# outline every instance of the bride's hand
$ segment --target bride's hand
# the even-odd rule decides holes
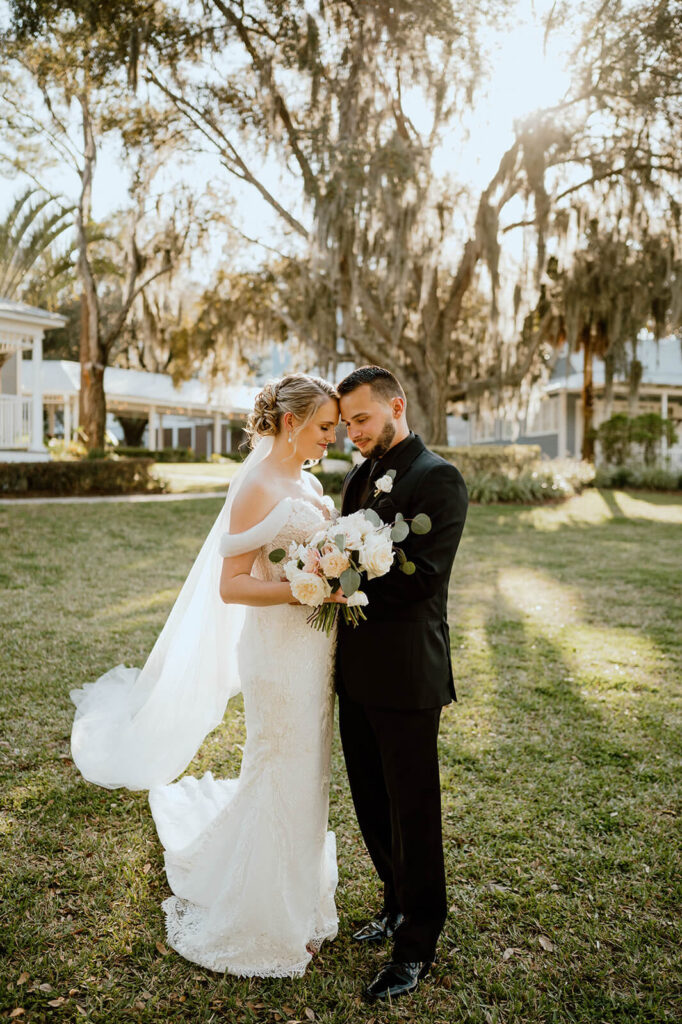
[[[326,598],[323,603],[333,603],[346,604],[348,599],[343,593],[340,587],[339,589]]]

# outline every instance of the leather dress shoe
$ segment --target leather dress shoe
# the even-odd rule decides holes
[[[378,973],[365,990],[366,997],[370,1001],[393,998],[412,992],[417,988],[420,979],[426,975],[431,965],[430,962],[389,962]]]
[[[392,937],[396,929],[400,925],[404,918],[403,913],[384,913],[378,917],[371,920],[353,934],[353,939],[360,942],[377,942]]]

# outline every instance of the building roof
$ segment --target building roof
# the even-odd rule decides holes
[[[664,338],[657,342],[652,336],[641,338],[638,343],[637,357],[643,364],[642,386],[653,385],[657,387],[682,388],[682,341],[674,336]],[[545,390],[550,393],[562,390],[581,391],[583,383],[582,353],[563,353],[558,360]],[[595,359],[593,366],[594,387],[604,387],[604,362],[600,359]],[[615,372],[614,381],[626,382],[628,374]]]
[[[46,330],[61,327],[67,323],[67,319],[59,314],[52,313],[44,309],[4,298],[0,298],[0,322],[5,321],[14,325],[40,327]]]
[[[219,412],[223,414],[244,416],[252,410],[258,387],[243,385],[216,386],[212,389],[205,383],[196,379],[183,382],[176,388],[170,375],[116,367],[107,367],[104,372],[104,389],[108,400],[120,402],[143,408],[152,405],[168,412],[180,412],[210,415]],[[77,395],[80,390],[80,364],[74,361],[62,360],[43,360],[42,365],[42,388],[45,399]],[[33,363],[29,360],[22,362],[22,391],[26,394],[32,393],[33,377]]]

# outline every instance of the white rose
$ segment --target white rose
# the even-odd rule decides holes
[[[287,562],[284,567],[284,573],[288,581],[292,582],[294,578],[300,571],[298,568],[297,561],[293,560]]]
[[[350,565],[350,561],[348,555],[344,552],[339,551],[335,546],[334,549],[322,555],[320,562],[320,566],[326,577],[334,579],[339,577]]]
[[[362,510],[341,518],[335,523],[333,535],[343,534],[346,540],[346,548],[352,551],[359,549],[365,537],[373,528],[371,523],[366,518]]]
[[[366,570],[368,580],[385,575],[391,568],[393,561],[393,550],[390,536],[382,532],[369,535],[366,539],[360,553],[361,566]]]
[[[314,607],[321,605],[326,597],[330,596],[331,588],[327,580],[317,574],[298,571],[290,582],[293,597],[302,604]]]
[[[393,487],[393,478],[387,474],[375,480],[375,485],[378,490],[385,493],[389,493]]]
[[[369,600],[366,594],[360,590],[356,590],[351,596],[347,598],[347,607],[360,606],[368,606]]]

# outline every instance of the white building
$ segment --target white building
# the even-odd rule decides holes
[[[42,347],[44,331],[64,326],[66,318],[20,302],[0,298],[0,461],[30,461],[47,460],[49,456],[43,442],[43,369]],[[24,387],[27,370],[30,375],[31,389],[28,395]],[[30,361],[24,358],[24,354],[31,356]]]
[[[169,375],[107,366],[104,373],[104,385],[107,409],[107,430],[122,441],[123,432],[116,419],[119,415],[147,422],[142,443],[149,449],[188,447],[199,455],[209,456],[215,451],[224,452],[233,450],[241,439],[244,422],[252,407],[257,388],[244,385],[224,386],[211,389],[204,383],[195,379],[184,382],[175,387]],[[49,435],[71,439],[77,432],[81,370],[79,362],[64,360],[47,360],[42,363],[42,392],[47,415]],[[30,365],[25,364],[21,388],[25,397],[33,394],[33,380]]]
[[[565,351],[560,357],[539,401],[534,408],[512,421],[495,416],[483,417],[471,412],[467,419],[449,417],[449,443],[453,445],[518,443],[539,445],[548,457],[580,456],[582,443],[582,389],[583,385],[582,354]],[[675,423],[680,441],[663,455],[673,465],[682,465],[682,344],[675,336],[656,341],[652,338],[642,338],[638,344],[637,356],[644,367],[639,391],[638,414],[654,412]],[[606,418],[604,363],[595,357],[593,371],[594,401],[594,427],[598,426]],[[622,376],[615,376],[611,415],[628,412],[628,381]]]

